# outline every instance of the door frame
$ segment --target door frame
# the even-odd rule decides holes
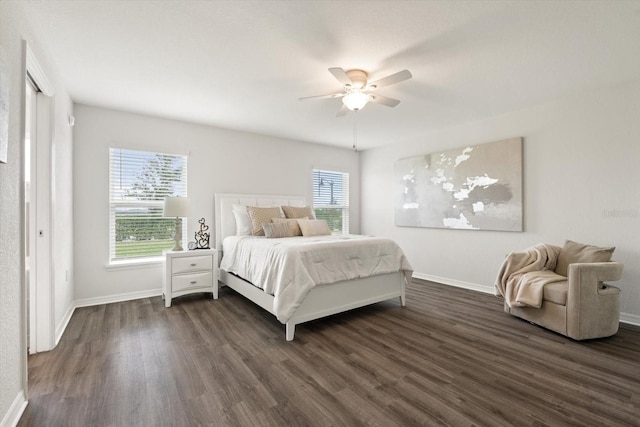
[[[35,247],[30,248],[36,259],[35,274],[35,300],[30,303],[35,312],[35,321],[30,327],[35,337],[36,349],[30,348],[31,353],[50,350],[55,346],[55,318],[53,284],[54,272],[52,259],[53,227],[53,168],[52,158],[54,130],[54,92],[53,87],[25,39],[23,43],[23,61],[24,67],[22,88],[23,94],[23,114],[26,114],[24,103],[26,95],[27,73],[41,92],[37,92],[36,126],[35,149],[31,154],[36,166],[34,171],[32,162],[32,173],[37,175],[31,189],[36,195],[36,204],[30,208],[36,210],[36,222],[33,232],[37,234]],[[24,330],[25,354],[28,345],[26,323],[26,312],[27,296],[25,291],[24,300]],[[23,244],[22,259],[24,263],[26,250]],[[21,207],[24,221],[24,200]],[[24,189],[24,164],[22,178]],[[26,223],[23,227],[23,236],[25,231]],[[23,275],[27,271],[23,267]],[[27,279],[23,277],[23,283]]]

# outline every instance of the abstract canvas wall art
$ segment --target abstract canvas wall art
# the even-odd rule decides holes
[[[484,230],[515,231],[523,231],[522,150],[523,138],[518,137],[501,141],[463,147],[457,149],[397,160],[395,164],[395,225],[400,226]]]

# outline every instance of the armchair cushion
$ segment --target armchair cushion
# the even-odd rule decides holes
[[[584,263],[605,262],[609,262],[616,247],[600,247],[578,243],[567,239],[559,254],[555,270],[556,273],[563,276],[568,276],[568,265],[575,263]]]
[[[551,283],[544,286],[543,295],[543,301],[549,302],[563,306],[565,306],[567,302],[568,286],[568,282],[565,280],[557,282]]]

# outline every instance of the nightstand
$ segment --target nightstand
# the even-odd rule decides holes
[[[163,294],[165,301],[165,307],[170,307],[172,299],[176,297],[188,294],[202,292],[213,292],[213,299],[218,299],[218,254],[216,249],[202,249],[204,250],[180,251],[166,251],[164,260],[165,272],[163,283]]]

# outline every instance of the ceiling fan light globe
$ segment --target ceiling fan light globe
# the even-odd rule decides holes
[[[365,107],[371,98],[370,99],[370,95],[360,92],[352,92],[345,95],[342,99],[343,103],[349,110],[353,111],[357,111]]]

